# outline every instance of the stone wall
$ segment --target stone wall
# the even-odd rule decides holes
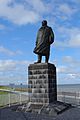
[[[54,102],[56,99],[57,101],[57,93],[56,78],[56,66],[55,68],[54,64],[46,63],[39,63],[37,64],[33,64],[29,65],[28,70],[28,82],[29,86],[31,89],[30,98],[30,102],[35,103],[42,103],[42,104]]]

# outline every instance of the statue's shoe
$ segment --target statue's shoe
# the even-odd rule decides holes
[[[40,61],[36,61],[38,62],[34,62],[34,64],[41,63]]]

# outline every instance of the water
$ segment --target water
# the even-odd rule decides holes
[[[68,85],[64,84],[66,85],[57,85],[57,91],[72,92],[80,92],[80,84],[66,84]],[[13,87],[18,88],[28,88],[28,85],[16,85]]]
[[[58,85],[57,88],[58,91],[71,92],[80,92],[80,84],[69,84],[67,85]]]
[[[57,91],[61,92],[58,94],[57,93],[58,97],[57,95],[57,100],[60,101],[72,104],[73,105],[80,105],[80,84],[70,84],[66,85],[57,85]],[[28,85],[17,86],[16,84],[15,88],[17,87],[21,88],[19,87],[24,88],[28,87]],[[20,92],[23,94],[20,96],[25,95],[23,96],[28,95],[30,95],[26,92]],[[21,100],[23,98],[22,96]],[[68,93],[69,92],[71,93]]]

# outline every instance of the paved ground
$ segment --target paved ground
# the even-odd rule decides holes
[[[74,107],[76,108],[71,108],[58,115],[55,117],[50,117],[45,115],[41,115],[30,113],[16,112],[11,110],[11,108],[0,109],[0,120],[80,120],[80,108]]]
[[[55,120],[80,120],[80,108],[72,108],[68,110],[57,116]]]

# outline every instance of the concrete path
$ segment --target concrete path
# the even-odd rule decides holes
[[[30,113],[16,112],[11,110],[11,108],[6,108],[4,109],[0,109],[0,120],[80,120],[80,108],[72,108],[68,110],[67,110],[61,114],[60,114],[54,118],[52,117],[50,117],[46,115],[41,115]]]
[[[80,108],[72,108],[68,110],[57,116],[55,120],[80,120]]]

